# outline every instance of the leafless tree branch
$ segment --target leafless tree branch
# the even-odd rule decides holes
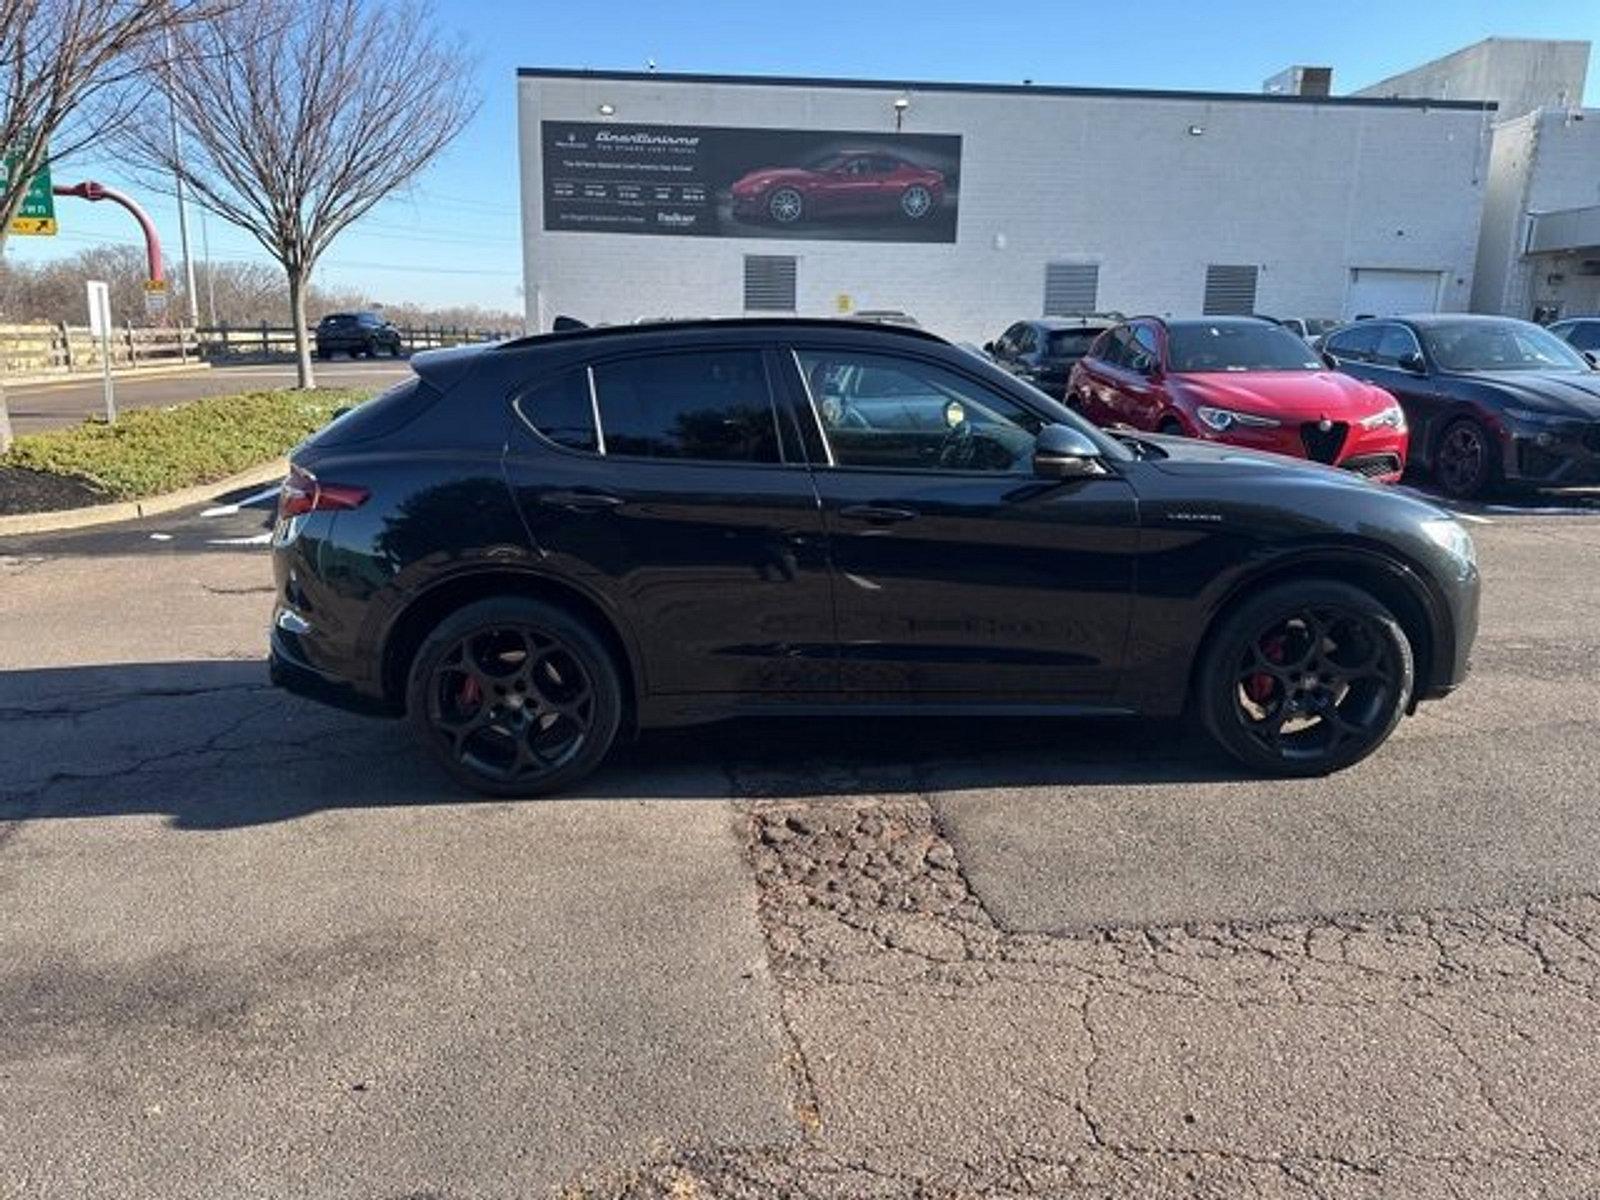
[[[198,203],[250,233],[285,269],[296,328],[303,327],[307,285],[316,262],[340,233],[422,171],[464,127],[476,110],[465,53],[439,36],[422,4],[399,0],[262,0],[213,21],[191,24],[173,35],[176,47],[168,91],[186,143],[184,162],[177,162],[160,124],[167,118],[164,106],[149,108],[117,141],[125,159],[162,190],[180,176]],[[299,341],[300,386],[314,386],[308,345]]]

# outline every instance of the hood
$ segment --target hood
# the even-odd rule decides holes
[[[1600,372],[1515,371],[1511,372],[1460,372],[1455,378],[1471,380],[1509,406],[1559,416],[1600,419]]]
[[[782,182],[796,182],[813,178],[813,173],[802,168],[780,167],[762,169],[750,172],[735,181],[732,187],[732,191],[758,190]]]
[[[1372,415],[1394,404],[1393,396],[1379,388],[1344,374],[1330,371],[1256,371],[1229,373],[1208,372],[1179,374],[1172,376],[1196,402],[1297,422],[1324,418],[1349,421]]]
[[[1341,488],[1393,490],[1384,485],[1376,484],[1352,472],[1316,463],[1306,459],[1241,448],[1225,443],[1185,437],[1139,433],[1139,438],[1157,446],[1168,457],[1151,459],[1148,465],[1167,474],[1188,476],[1226,474],[1236,476],[1299,482]]]

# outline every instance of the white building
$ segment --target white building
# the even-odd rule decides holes
[[[1018,318],[1058,311],[1109,310],[1187,314],[1232,311],[1331,317],[1421,309],[1465,309],[1471,297],[1495,108],[1483,100],[1173,92],[528,69],[519,78],[526,295],[530,328],[547,329],[557,313],[612,323],[647,317],[783,311],[814,315],[899,308],[950,338],[982,340]],[[798,210],[779,185],[805,193]],[[908,194],[916,185],[943,193],[936,198]]]

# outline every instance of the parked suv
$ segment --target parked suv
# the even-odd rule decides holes
[[[362,355],[375,358],[380,351],[397,358],[401,354],[402,337],[400,331],[377,313],[369,312],[329,314],[320,320],[315,333],[317,357],[325,359],[340,351],[348,353],[352,358]]]
[[[1331,370],[1303,340],[1278,323],[1256,317],[1207,317],[1180,321],[1145,316],[1121,325],[1102,336],[1072,371],[1068,402],[1098,423],[1191,437],[1306,458],[1387,483],[1399,480],[1405,468],[1408,440],[1405,417],[1395,398],[1374,384],[1357,381]]]
[[[1056,398],[1064,398],[1072,368],[1086,353],[1095,340],[1118,321],[1119,317],[1090,315],[1081,317],[1051,317],[1015,322],[998,338],[986,344],[984,349],[998,364]]]
[[[1418,700],[1444,695],[1463,678],[1476,625],[1478,577],[1467,533],[1441,509],[1336,472],[1195,441],[1108,435],[978,356],[922,331],[833,320],[771,319],[583,329],[416,356],[415,378],[341,417],[294,452],[272,540],[277,595],[271,630],[272,678],[296,691],[407,718],[423,744],[456,780],[494,795],[536,794],[569,785],[597,766],[619,733],[747,714],[875,716],[890,713],[1193,715],[1231,754],[1255,770],[1295,775],[1331,772],[1371,753]]]

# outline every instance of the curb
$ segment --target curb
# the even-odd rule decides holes
[[[19,388],[35,389],[49,387],[69,387],[97,383],[103,379],[101,372],[80,372],[6,376],[0,380],[6,388]],[[204,373],[213,370],[213,363],[207,361],[185,364],[174,364],[143,368],[125,368],[112,370],[113,383]]]
[[[282,458],[225,478],[142,500],[118,502],[66,510],[0,516],[0,536],[57,532],[140,519],[176,510],[212,499],[219,494],[238,489],[271,483],[283,477],[288,471],[287,459]]]

